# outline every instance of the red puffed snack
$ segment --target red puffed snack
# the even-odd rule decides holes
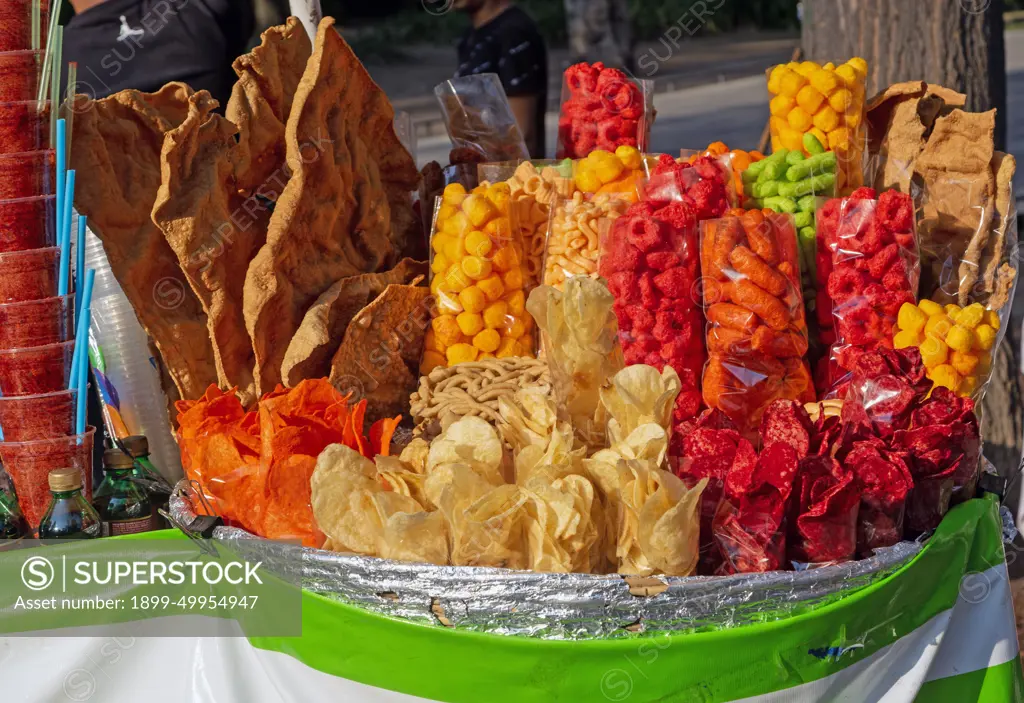
[[[725,497],[715,517],[712,528],[716,546],[723,560],[717,573],[762,572],[782,569],[785,563],[786,540],[785,527],[786,507],[797,471],[798,459],[794,449],[784,444],[776,443],[763,450],[754,466],[734,466],[725,480]]]
[[[650,128],[654,115],[650,81],[635,81],[618,69],[606,68],[602,62],[592,64],[578,63],[570,67],[564,72],[557,152],[557,158],[582,158],[598,148],[612,153],[620,146],[633,146],[642,152],[647,150]]]
[[[852,473],[842,468],[835,459],[827,456],[810,456],[800,460],[792,504],[788,555],[791,561],[810,563],[838,562],[853,558],[856,546],[857,514],[860,497],[857,481]]]
[[[839,386],[846,381],[861,354],[881,348],[892,348],[893,329],[900,306],[906,302],[914,302],[920,270],[913,219],[913,205],[910,196],[896,191],[885,191],[879,197],[871,188],[859,188],[849,198],[828,200],[818,211],[818,298],[816,312],[821,329],[834,338],[830,356],[834,363],[823,391],[830,391],[833,396],[842,396]],[[826,299],[822,300],[819,291],[825,291]]]
[[[894,545],[902,539],[906,501],[914,483],[903,453],[888,451],[872,442],[855,442],[845,457],[844,466],[856,476],[862,489],[857,525],[857,553],[861,556],[868,556],[873,550]]]

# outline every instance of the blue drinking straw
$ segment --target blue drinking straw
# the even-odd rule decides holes
[[[74,196],[76,174],[75,170],[69,170],[66,175],[66,180],[64,206],[64,211],[60,213],[58,221],[59,229],[60,264],[58,286],[58,295],[63,296],[68,294],[71,239],[71,215]]]
[[[95,275],[95,271],[91,269],[85,275],[82,297],[82,314],[78,322],[75,340],[75,353],[73,361],[73,374],[78,373],[73,382],[77,392],[76,435],[80,435],[85,432],[87,416],[87,384],[89,363],[88,358],[88,345],[91,311],[91,302]]]
[[[75,288],[75,319],[78,320],[81,312],[82,290],[84,284],[85,266],[85,238],[87,226],[87,217],[80,214],[78,220],[78,226],[76,243]]]
[[[56,228],[59,240],[60,226],[62,218],[66,173],[66,160],[67,156],[66,143],[66,121],[60,118],[57,122],[56,138],[57,142],[56,147],[56,186],[55,190],[56,198],[56,213],[57,223]]]

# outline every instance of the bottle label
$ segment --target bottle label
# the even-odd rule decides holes
[[[124,520],[108,521],[104,523],[104,530],[105,536],[114,536],[140,533],[154,530],[152,515],[143,518]]]

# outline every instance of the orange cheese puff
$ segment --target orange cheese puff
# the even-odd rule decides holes
[[[780,358],[801,357],[808,351],[808,341],[805,335],[790,330],[778,332],[763,326],[755,331],[751,338],[751,345],[753,349],[769,356]]]
[[[712,305],[706,310],[706,315],[709,322],[726,328],[748,332],[752,332],[758,327],[759,322],[755,314],[732,303],[721,302]]]
[[[759,225],[746,228],[745,231],[751,249],[770,266],[775,266],[779,261],[779,254],[771,230],[770,226],[762,221]]]
[[[781,331],[789,325],[790,319],[789,310],[778,298],[770,294],[748,279],[743,279],[733,282],[726,288],[731,301],[753,312],[770,327],[775,330]]]
[[[716,326],[709,330],[707,336],[707,347],[710,353],[728,356],[749,354],[751,347],[751,337],[749,333],[739,330]]]
[[[729,254],[729,260],[734,269],[774,296],[781,296],[786,292],[787,284],[786,277],[773,269],[762,259],[745,246],[740,245],[734,248]]]

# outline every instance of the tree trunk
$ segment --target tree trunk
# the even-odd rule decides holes
[[[998,150],[1006,150],[1006,87],[1003,0],[804,0],[802,43],[806,59],[822,62],[832,61],[837,63],[853,56],[865,57],[869,65],[868,96],[891,84],[911,80],[923,80],[957,90],[967,95],[967,110],[984,111],[998,107],[994,144]]]

